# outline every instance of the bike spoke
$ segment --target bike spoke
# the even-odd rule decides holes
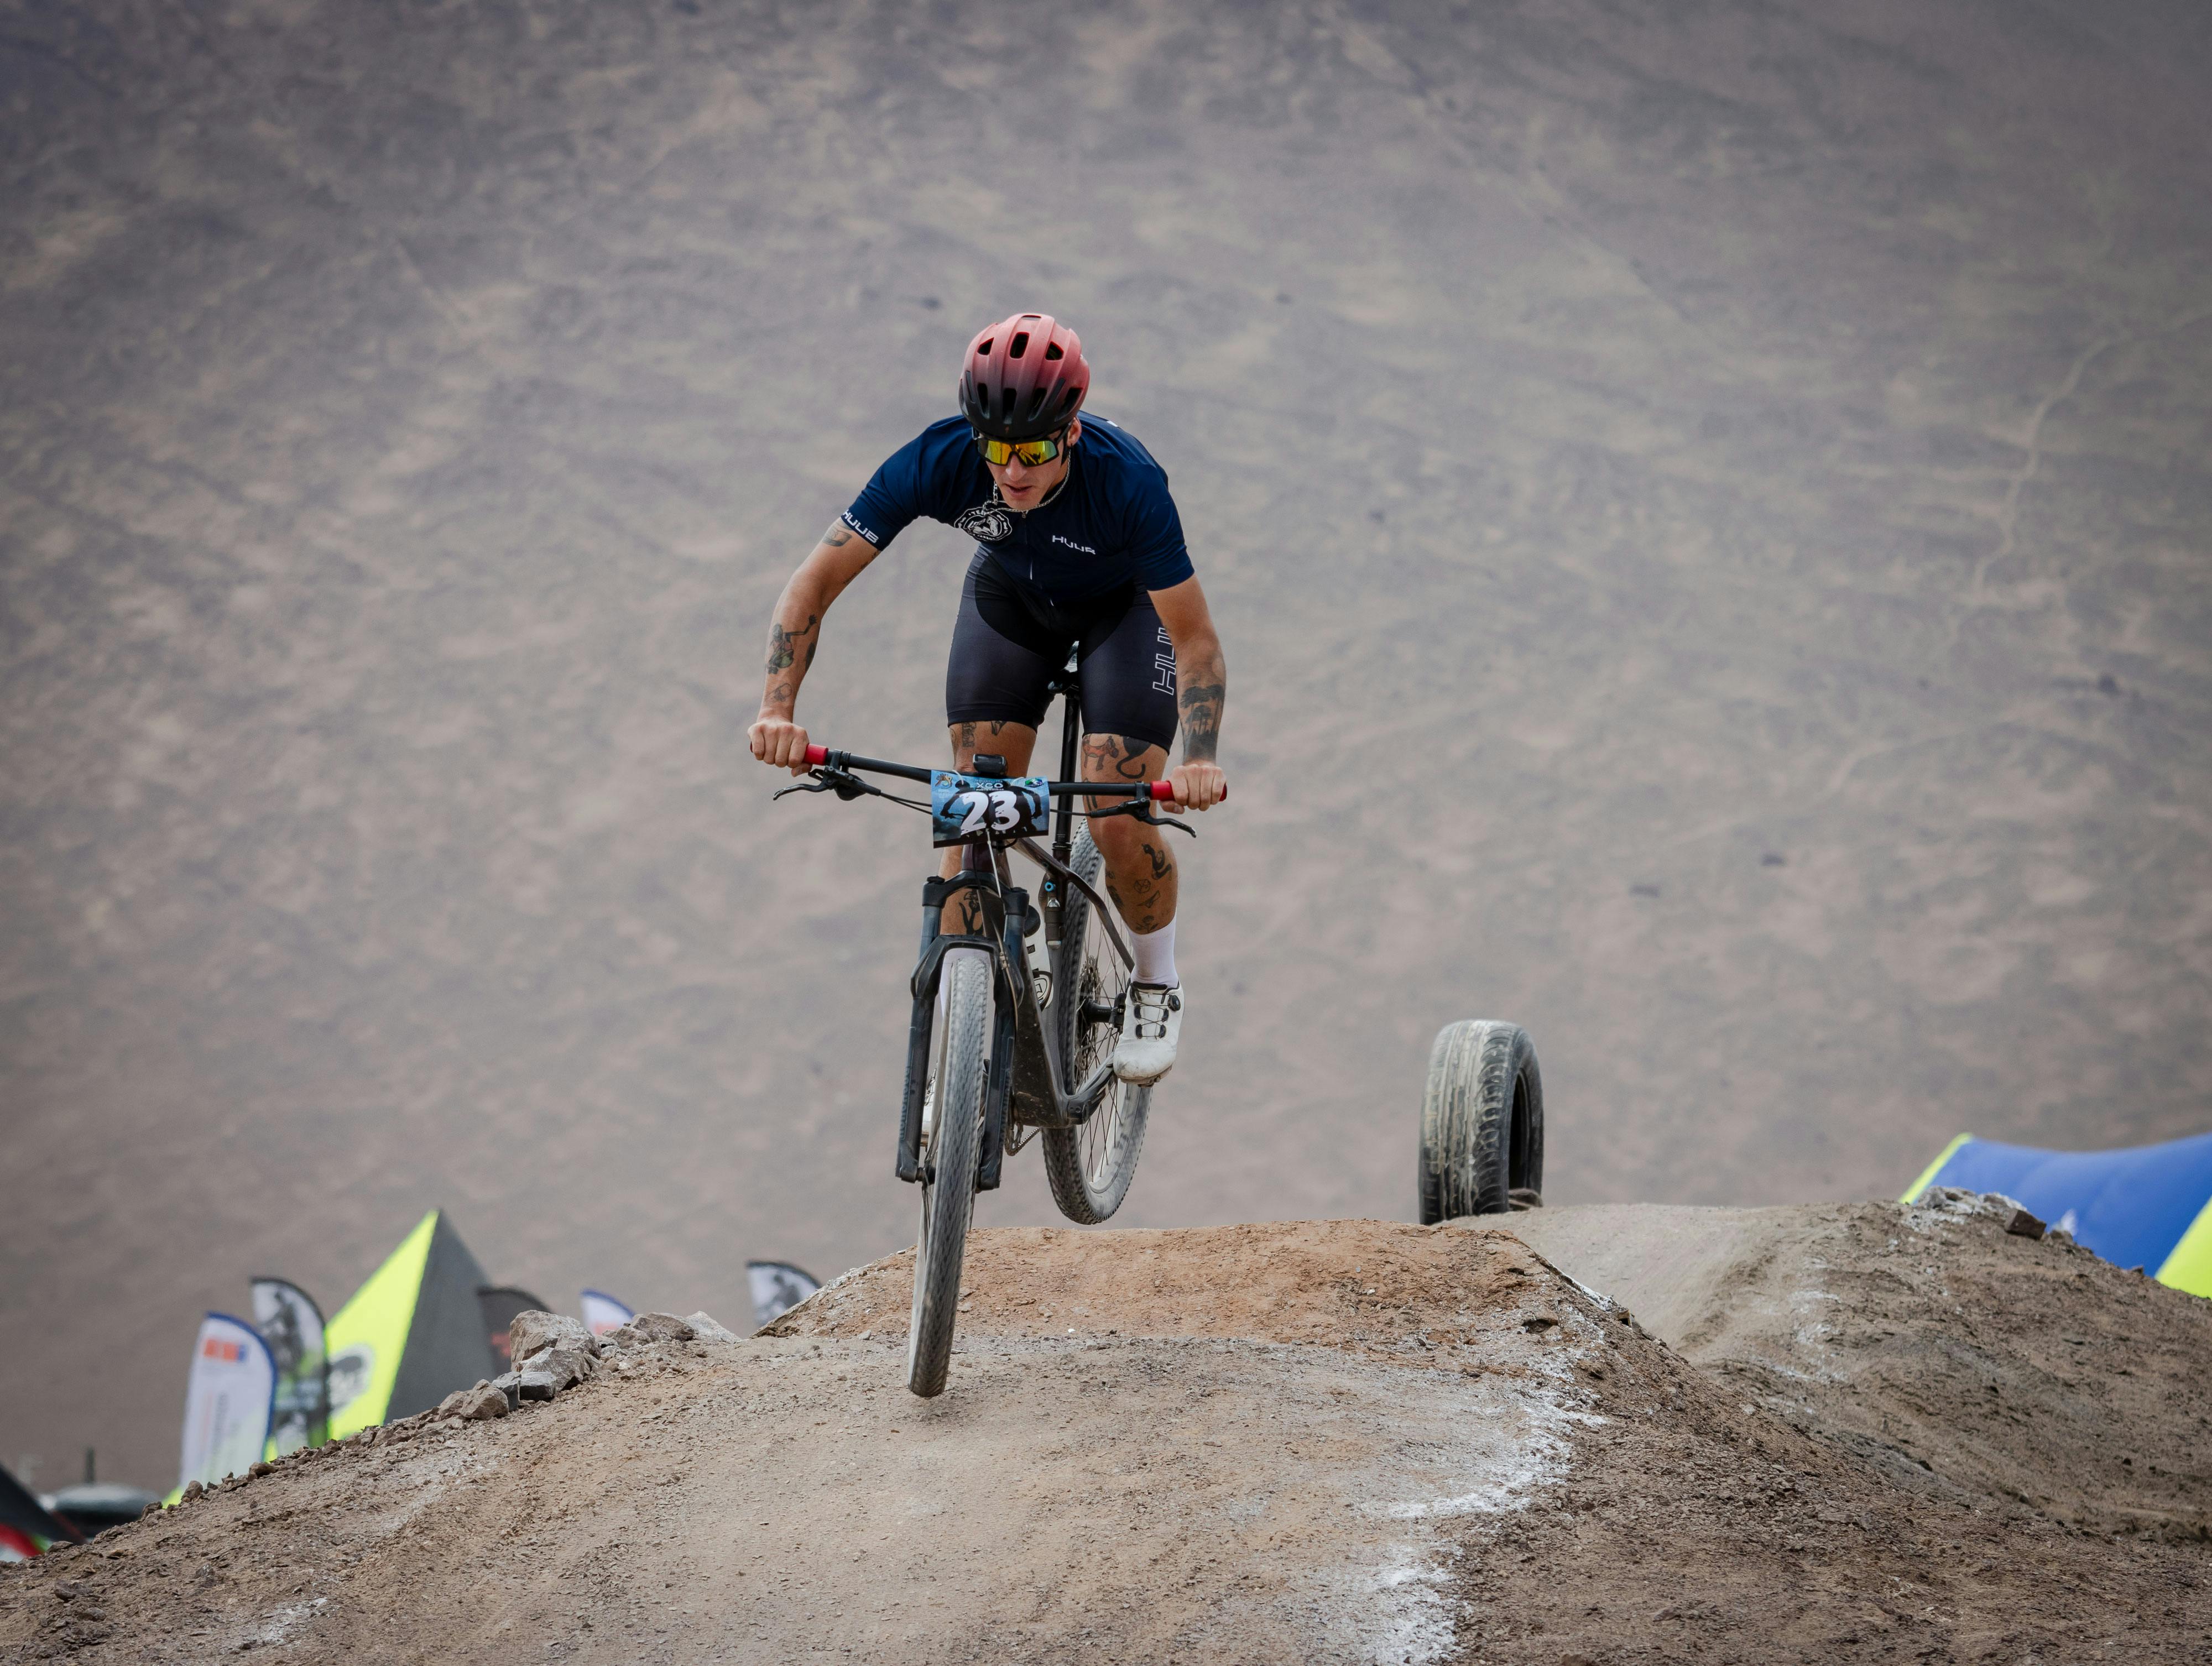
[[[1084,1067],[1086,1073],[1109,1055],[1119,1038],[1115,1019],[1122,994],[1119,968],[1106,935],[1106,928],[1095,912],[1086,917],[1083,995],[1079,1018],[1085,1027]],[[1083,1131],[1083,1165],[1085,1179],[1094,1187],[1102,1188],[1110,1181],[1124,1088],[1118,1080],[1110,1084]]]
[[[1131,1086],[1109,1075],[1089,1115],[1079,1127],[1046,1134],[1047,1169],[1055,1199],[1068,1218],[1088,1225],[1103,1221],[1116,1211],[1127,1189],[1143,1134],[1150,1090]],[[1058,1032],[1066,1081],[1071,1085],[1091,1080],[1107,1066],[1119,1041],[1120,1017],[1129,977],[1104,909],[1081,897],[1071,903],[1073,929],[1064,947],[1060,979],[1064,1015]],[[1076,851],[1077,872],[1096,876],[1103,865],[1086,836]]]

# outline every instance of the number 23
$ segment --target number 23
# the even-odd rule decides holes
[[[988,793],[971,791],[959,794],[954,800],[955,807],[964,801],[969,807],[958,831],[964,836],[983,830],[984,818],[988,812],[994,830],[1006,832],[1018,826],[1024,818],[1019,796],[1014,791],[1001,789]]]

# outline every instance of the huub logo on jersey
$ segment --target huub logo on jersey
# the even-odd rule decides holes
[[[995,493],[990,500],[963,511],[953,522],[956,529],[984,543],[994,544],[1006,538],[1012,532],[1011,513]]]

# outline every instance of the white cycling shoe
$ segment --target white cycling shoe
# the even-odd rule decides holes
[[[1184,1001],[1181,988],[1133,982],[1127,988],[1122,1030],[1111,1058],[1115,1076],[1131,1085],[1149,1086],[1164,1077],[1175,1064]]]

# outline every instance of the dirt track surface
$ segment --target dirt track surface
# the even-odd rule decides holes
[[[1583,1292],[1504,1228],[1329,1222],[1162,1232],[982,1232],[950,1391],[921,1403],[900,1387],[908,1268],[896,1257],[841,1282],[763,1338],[714,1347],[667,1344],[631,1353],[551,1404],[487,1425],[412,1426],[301,1462],[0,1579],[0,1660],[206,1661],[251,1645],[254,1659],[537,1661],[1506,1662],[2202,1660],[2212,1651],[2203,1545],[2085,1530],[1960,1485],[1942,1488],[1770,1414],[1730,1375],[1692,1367],[1620,1308]],[[1963,1278],[1996,1229],[1973,1221],[1925,1237],[1928,1262]],[[2165,1446],[2188,1432],[2157,1409],[2115,1414],[2115,1435]],[[2194,1299],[2160,1291],[2125,1323],[2169,1322]]]
[[[1834,1438],[1905,1484],[1955,1496],[2012,1501],[2064,1520],[2194,1541],[2212,1539],[2212,1301],[2179,1297],[2137,1271],[2118,1269],[2077,1246],[2008,1236],[1996,1228],[2005,1212],[1966,1205],[1900,1209],[1887,1204],[1736,1210],[1603,1205],[1539,1213],[1516,1223],[1517,1234],[1577,1278],[1623,1303],[1684,1357],[1785,1420]]]

